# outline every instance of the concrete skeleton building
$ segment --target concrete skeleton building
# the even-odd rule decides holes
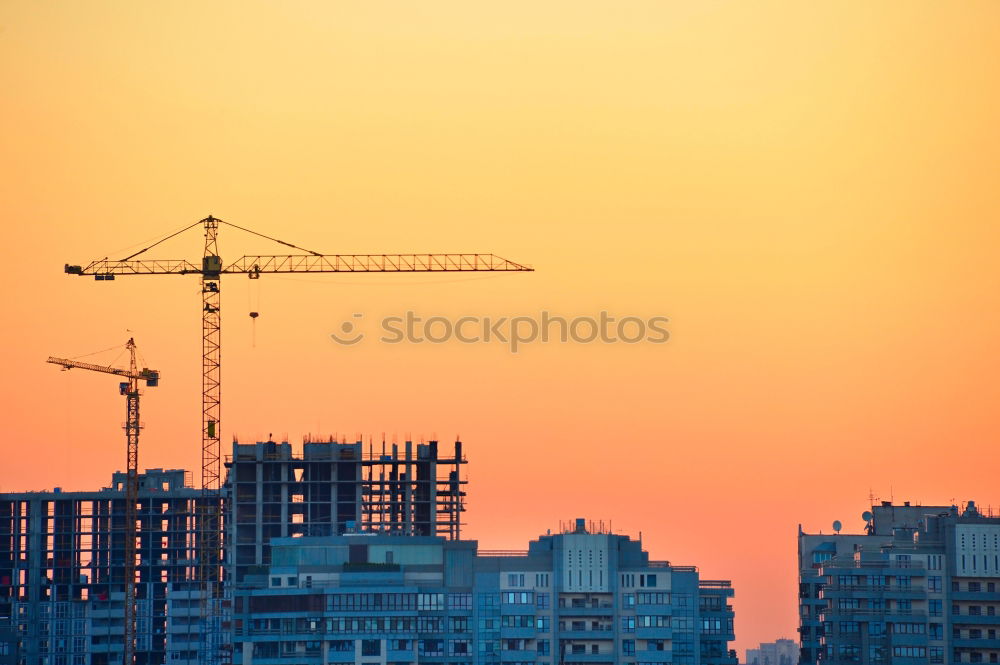
[[[367,532],[325,537],[282,538],[272,541],[273,560],[267,570],[247,577],[235,588],[234,623],[234,663],[241,665],[355,663],[382,664],[450,663],[454,665],[591,663],[736,665],[735,654],[727,648],[733,636],[732,588],[729,582],[700,580],[696,568],[649,560],[640,543],[577,520],[571,529],[533,541],[526,552],[478,552],[476,542],[424,536],[406,537]]]
[[[251,571],[271,563],[270,540],[283,537],[339,535],[350,531],[377,531],[390,534],[459,538],[465,493],[461,469],[466,462],[460,441],[455,442],[450,456],[442,456],[437,440],[415,445],[411,442],[363,446],[362,442],[340,443],[330,440],[321,442],[308,439],[303,443],[301,455],[294,455],[290,444],[271,441],[253,444],[234,443],[232,456],[226,460],[233,519],[228,521],[234,581],[239,582]]]
[[[90,492],[50,491],[0,494],[0,625],[7,623],[16,633],[19,646],[16,662],[26,665],[102,665],[122,661],[124,582],[124,473],[115,473],[110,487]],[[174,630],[171,641],[193,654],[200,638],[198,623],[175,618],[169,607],[173,594],[199,594],[197,528],[206,500],[202,492],[191,487],[184,471],[151,469],[140,475],[137,559],[137,662],[143,665],[167,661],[168,634]]]
[[[869,530],[850,550],[840,551],[813,541],[803,549],[803,538],[815,538],[800,534],[800,557],[805,549],[821,555],[809,579],[818,579],[818,590],[809,589],[810,597],[799,600],[804,629],[807,614],[818,626],[810,634],[819,644],[814,648],[807,648],[803,631],[802,663],[1000,663],[1000,518],[983,516],[971,501],[962,512],[957,507],[877,506]]]

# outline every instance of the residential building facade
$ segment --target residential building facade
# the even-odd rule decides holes
[[[479,551],[475,542],[424,536],[396,536],[367,532],[324,537],[283,538],[272,541],[272,563],[264,574],[248,576],[234,590],[234,663],[241,665],[276,663],[449,663],[454,664],[661,663],[733,665],[738,661],[728,646],[733,638],[732,586],[726,581],[701,581],[696,568],[650,560],[637,540],[589,527],[579,519],[569,531],[542,536],[521,553]]]
[[[818,662],[890,664],[1000,663],[1000,519],[982,515],[971,501],[963,511],[950,507],[937,513],[926,514],[918,527],[900,526],[874,546],[868,542],[823,562],[817,573],[823,580],[819,620],[823,627]]]

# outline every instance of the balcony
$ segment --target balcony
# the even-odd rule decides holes
[[[613,665],[616,661],[616,657],[612,651],[607,653],[567,653],[562,657],[562,663],[605,663],[608,665]]]
[[[610,629],[604,630],[569,630],[559,631],[558,636],[561,639],[565,639],[581,641],[611,640],[614,639],[614,631]]]
[[[615,608],[610,604],[602,604],[601,606],[583,607],[560,607],[556,609],[560,616],[575,617],[610,617],[615,615]]]
[[[636,628],[635,637],[638,639],[668,640],[673,638],[672,627],[640,627],[642,626]]]

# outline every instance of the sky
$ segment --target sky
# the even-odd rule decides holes
[[[208,215],[323,253],[481,252],[532,265],[536,272],[481,275],[272,275],[223,278],[223,442],[323,436],[463,440],[471,464],[466,535],[489,549],[517,549],[559,523],[582,515],[642,539],[653,558],[699,567],[704,578],[734,580],[737,649],[796,634],[796,532],[828,530],[834,518],[855,532],[871,497],[934,504],[966,501],[997,506],[998,360],[1000,101],[1000,4],[993,2],[338,2],[0,2],[0,209],[3,215],[2,343],[4,452],[0,490],[104,487],[124,464],[123,407],[113,378],[46,365],[48,355],[75,357],[119,345],[133,335],[148,366],[161,370],[162,385],[143,394],[140,467],[199,468],[200,290],[194,276],[131,277],[105,283],[63,274],[63,264],[122,257]],[[666,316],[668,343],[530,343],[513,353],[501,343],[384,344],[376,339],[378,320],[410,311],[426,316]],[[225,226],[219,237],[223,259],[286,249]],[[200,259],[202,238],[196,228],[149,251],[147,257]],[[345,320],[359,323],[367,338],[349,348],[330,340]],[[125,360],[115,351],[81,358],[108,363]]]

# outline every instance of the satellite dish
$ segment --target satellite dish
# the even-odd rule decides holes
[[[835,531],[839,533],[840,529],[841,530],[842,526],[841,522],[839,520],[835,520],[832,525],[834,530]]]
[[[862,519],[866,522],[870,522],[873,518],[873,514],[869,511],[865,511],[862,515]]]

